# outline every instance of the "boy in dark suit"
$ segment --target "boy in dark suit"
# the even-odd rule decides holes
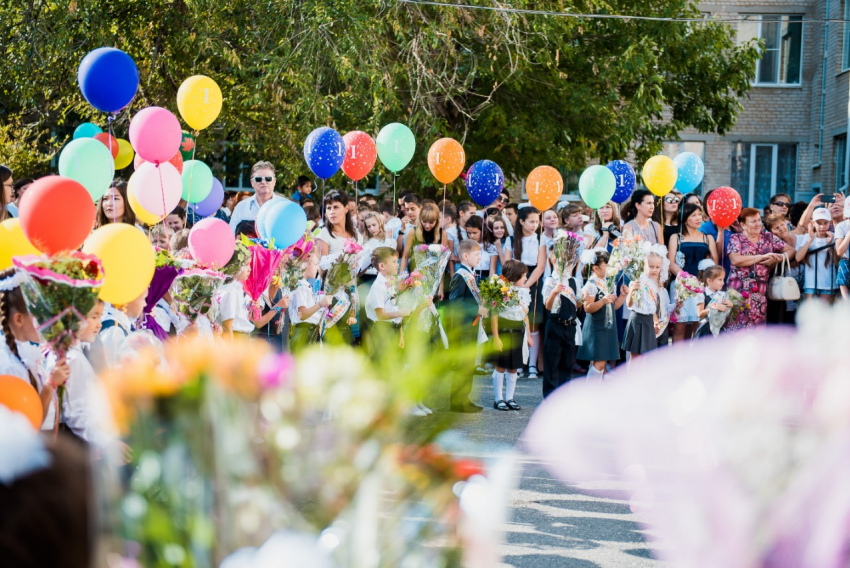
[[[458,256],[461,260],[451,280],[448,307],[449,325],[453,332],[452,337],[463,346],[476,346],[478,337],[478,327],[472,325],[479,313],[479,293],[473,269],[480,263],[481,247],[477,242],[465,238],[458,245]],[[451,400],[451,411],[467,413],[480,412],[482,407],[470,401],[469,396],[472,389],[474,370],[470,369],[468,375],[455,378],[452,385]]]

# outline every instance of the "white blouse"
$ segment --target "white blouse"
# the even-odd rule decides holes
[[[537,267],[540,242],[537,234],[525,237],[522,237],[522,253],[521,258],[517,259],[524,263],[527,267],[532,268]],[[505,248],[509,249],[513,252],[513,241],[514,237],[508,237],[505,243]]]
[[[300,307],[309,308],[313,306],[318,302],[310,284],[305,280],[301,280],[295,291],[291,294],[290,298],[289,311],[290,321],[293,326],[303,323],[318,325],[320,322],[323,310],[319,309],[315,313],[305,320],[300,319],[298,312]]]
[[[324,227],[316,239],[326,243],[329,245],[328,255],[342,252],[345,239],[341,236],[332,236],[327,227]],[[362,236],[356,231],[354,239],[357,243],[362,243]]]
[[[218,323],[223,323],[229,320],[233,320],[232,328],[233,332],[250,333],[254,331],[255,327],[248,317],[247,295],[245,293],[241,282],[234,280],[229,283],[222,286],[217,296],[217,300],[219,304],[219,310],[217,316]]]

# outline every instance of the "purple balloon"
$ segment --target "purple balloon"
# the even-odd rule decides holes
[[[213,184],[209,195],[202,201],[196,204],[189,204],[189,208],[193,210],[197,216],[207,217],[216,213],[222,206],[224,198],[224,190],[222,184],[217,178],[213,178]]]

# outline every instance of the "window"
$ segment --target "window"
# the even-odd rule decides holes
[[[846,184],[846,162],[847,140],[847,134],[834,137],[833,150],[833,161],[835,165],[835,191],[840,191]]]
[[[685,152],[690,152],[695,154],[705,161],[705,142],[683,142],[665,142],[663,148],[663,154],[671,158],[675,158],[679,154]],[[704,182],[701,182],[693,192],[697,195],[703,195],[703,190]]]
[[[754,39],[762,39],[764,46],[762,57],[757,63],[755,85],[797,85],[801,84],[803,15],[767,15],[744,15],[744,21],[740,26],[738,32],[739,39],[744,42]]]
[[[732,152],[732,165],[731,186],[739,192],[746,206],[762,209],[767,205],[771,197],[777,193],[785,193],[794,197],[796,188],[797,163],[797,144],[762,144],[736,143]]]
[[[843,5],[843,18],[845,21],[843,31],[843,46],[841,70],[847,70],[850,66],[850,23],[846,23],[850,20],[850,1],[844,0]]]

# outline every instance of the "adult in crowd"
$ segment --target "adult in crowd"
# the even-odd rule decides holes
[[[135,214],[129,206],[127,196],[127,183],[120,178],[116,178],[98,202],[97,213],[96,226],[101,227],[111,223],[124,223],[132,225],[136,225],[136,218]]]
[[[660,206],[656,206],[651,219],[656,222],[663,228],[663,244],[669,248],[670,239],[676,234],[680,232],[680,223],[682,211],[683,197],[680,192],[673,190],[662,198],[660,198]]]
[[[13,190],[14,205],[15,209],[15,216],[17,216],[17,210],[20,206],[20,202],[22,197],[26,191],[29,187],[35,181],[31,178],[21,178],[14,183]]]
[[[219,209],[218,213],[222,213],[223,217],[217,215],[217,217],[222,218],[228,222],[229,222],[237,202],[238,192],[234,191],[225,191],[222,207]]]
[[[4,165],[0,165],[0,183],[2,183],[2,191],[0,191],[0,222],[10,217],[17,216],[17,209],[13,203],[13,191],[14,187],[13,174],[11,169]],[[12,207],[8,207],[11,203]]]
[[[783,217],[789,224],[789,230],[794,228],[794,226],[790,224],[789,217],[790,210],[792,203],[790,196],[784,193],[777,193],[771,197],[768,204],[764,209],[764,215],[765,219],[771,215],[778,215]]]
[[[259,211],[265,204],[286,198],[274,194],[276,179],[274,165],[267,161],[261,161],[253,164],[250,175],[251,183],[254,190],[254,195],[239,202],[234,208],[230,221],[230,226],[234,231],[241,221],[256,220]]]
[[[294,190],[291,199],[295,202],[303,206],[305,204],[301,201],[306,197],[309,196],[313,190],[311,178],[300,174],[297,178]]]
[[[172,232],[176,232],[186,227],[186,210],[182,207],[178,205],[166,218],[166,222],[170,231]]]
[[[805,232],[803,224],[793,231],[789,230],[789,224],[786,217],[780,214],[772,214],[767,216],[764,222],[766,229],[788,245],[797,248],[797,231],[802,227]],[[786,324],[794,323],[798,301],[775,301],[769,299],[767,309],[767,323]],[[803,290],[802,271],[795,259],[791,258],[785,274],[797,280],[800,290]]]
[[[734,320],[729,322],[726,329],[730,331],[766,324],[767,306],[767,286],[771,268],[786,258],[791,258],[796,249],[764,229],[759,210],[752,208],[746,208],[741,211],[738,220],[742,228],[742,232],[730,236],[728,250],[731,269],[727,282],[728,287],[736,290],[748,296],[748,306],[741,310]]]
[[[627,221],[623,229],[629,232],[635,236],[639,236],[643,240],[653,244],[663,243],[663,232],[659,223],[651,219],[655,210],[655,203],[653,194],[649,190],[643,189],[639,189],[633,192],[628,208],[626,208],[625,215]]]
[[[318,236],[320,256],[342,252],[345,239],[352,239],[360,241],[360,235],[355,228],[352,216],[348,212],[349,199],[346,193],[331,189],[327,194],[324,201],[325,219],[325,225]]]

